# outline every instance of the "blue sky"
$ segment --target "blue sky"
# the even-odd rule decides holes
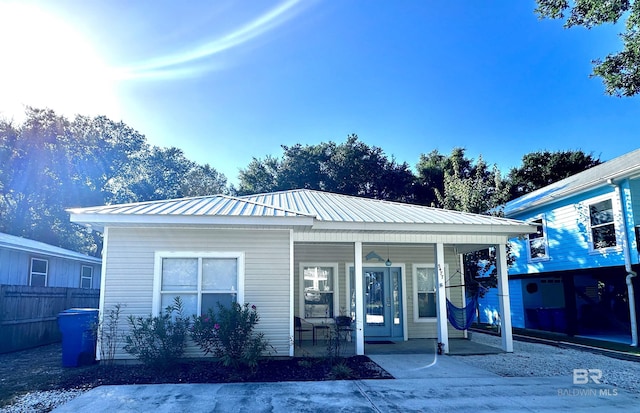
[[[106,0],[0,1],[0,13],[7,23],[0,30],[0,47],[12,61],[0,69],[0,115],[20,120],[21,105],[45,106],[69,116],[102,114],[121,120],[144,134],[152,145],[180,147],[191,160],[208,163],[236,183],[238,170],[247,166],[253,157],[281,156],[280,145],[311,144],[332,140],[340,143],[353,132],[365,143],[383,148],[386,154],[414,166],[421,155],[435,149],[447,154],[455,147],[464,147],[471,158],[481,157],[505,171],[520,164],[523,154],[539,150],[583,150],[607,160],[637,148],[640,123],[640,100],[605,97],[600,79],[590,78],[591,60],[619,50],[618,27],[563,29],[561,21],[537,20],[534,1],[384,1],[380,0],[231,2],[227,1],[143,1]]]

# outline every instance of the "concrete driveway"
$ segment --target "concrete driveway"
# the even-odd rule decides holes
[[[395,380],[334,381],[306,382],[203,384],[182,384],[107,386],[97,387],[53,411],[75,413],[82,411],[94,413],[105,412],[251,412],[448,412],[586,412],[637,411],[640,401],[640,396],[605,385],[573,385],[571,377],[533,378],[517,378],[501,377],[487,371],[472,367],[453,357],[415,354],[396,355],[375,355],[369,357],[395,376]]]

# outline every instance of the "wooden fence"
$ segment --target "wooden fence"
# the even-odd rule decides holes
[[[57,322],[57,316],[61,311],[71,308],[98,308],[99,302],[99,290],[57,287],[37,287],[13,285],[0,285],[0,353],[10,352],[62,341]]]

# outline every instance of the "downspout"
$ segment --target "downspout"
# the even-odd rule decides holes
[[[609,179],[608,184],[614,186],[615,193],[623,214],[621,225],[623,235],[622,239],[622,243],[625,265],[625,270],[627,271],[626,282],[628,293],[628,299],[630,315],[631,333],[632,337],[631,346],[638,347],[638,335],[636,313],[635,296],[632,278],[636,277],[637,273],[632,270],[629,248],[628,235],[626,221],[626,211],[623,207],[620,186]]]

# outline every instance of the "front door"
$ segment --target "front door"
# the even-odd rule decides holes
[[[364,309],[364,335],[366,340],[397,339],[402,339],[403,334],[402,321],[402,306],[401,271],[399,267],[372,267],[363,269]]]

